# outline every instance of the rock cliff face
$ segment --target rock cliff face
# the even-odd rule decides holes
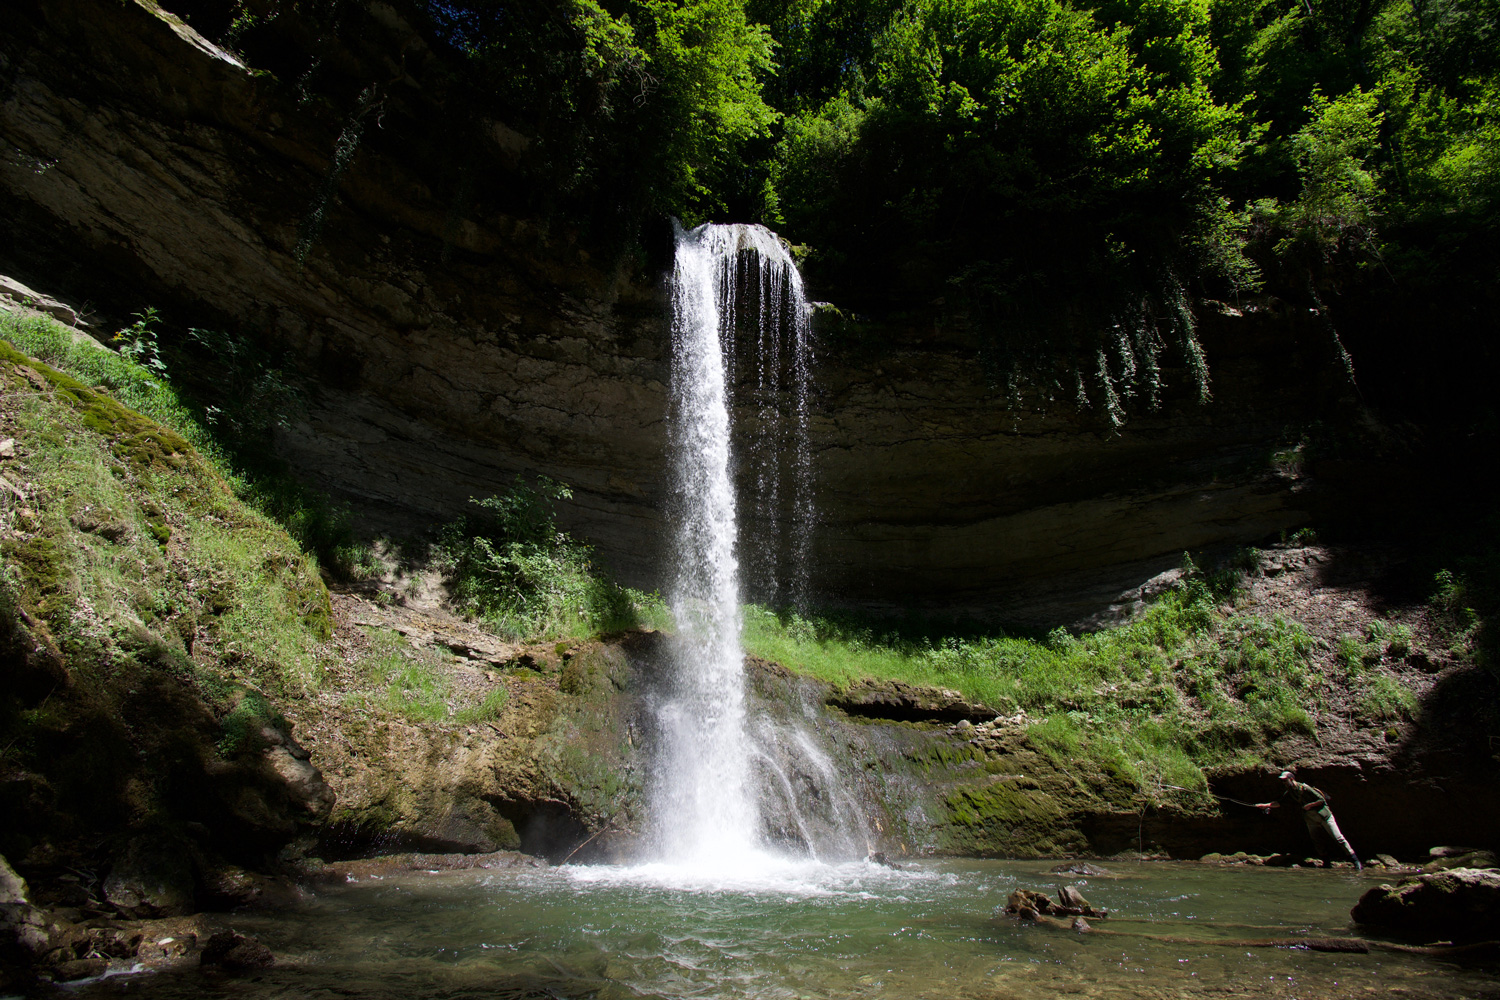
[[[309,99],[292,81],[248,67],[148,0],[102,5],[81,0],[16,0],[0,48],[0,208],[12,225],[0,269],[47,291],[91,296],[110,318],[153,303],[178,322],[232,329],[290,349],[315,387],[306,415],[279,443],[303,476],[363,509],[373,526],[406,531],[452,515],[471,497],[502,491],[516,473],[545,474],[575,488],[567,521],[625,581],[655,586],[665,484],[665,249],[653,260],[600,261],[575,236],[511,215],[514,155],[526,138],[493,122],[470,138],[444,133],[442,60],[385,4],[368,6],[365,48],[328,53],[339,84]],[[1265,313],[1204,316],[1204,338],[1216,379],[1211,403],[1176,397],[1116,432],[1062,403],[1012,410],[990,386],[965,331],[935,317],[920,329],[890,329],[887,346],[871,352],[824,328],[819,341],[813,436],[819,507],[812,590],[834,600],[874,607],[925,606],[1035,622],[1083,621],[1177,561],[1184,550],[1256,540],[1307,519],[1299,481],[1267,460],[1280,433],[1325,410],[1339,383],[1316,325]],[[477,195],[458,197],[450,163],[460,153],[486,178]],[[750,545],[766,525],[745,525]]]

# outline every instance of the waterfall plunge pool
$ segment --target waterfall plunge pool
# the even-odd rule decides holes
[[[1368,997],[1393,990],[1408,998],[1500,997],[1500,970],[1474,962],[1377,951],[1355,955],[1235,944],[1248,939],[1348,936],[1350,906],[1380,875],[1353,871],[1215,867],[1157,862],[1110,864],[1110,878],[1050,874],[1051,862],[929,860],[895,870],[860,862],[837,865],[770,861],[734,877],[667,866],[568,866],[538,870],[405,873],[332,887],[292,911],[234,914],[228,920],[237,931],[256,936],[277,954],[277,967],[233,978],[193,969],[112,978],[57,993],[65,997],[310,997],[507,998],[759,998],[782,1000],[849,998],[969,998],[1144,997]],[[1092,935],[1017,922],[998,912],[1013,889],[1028,888],[1054,895],[1061,884],[1077,885],[1092,904],[1112,912],[1095,927],[1123,933]]]

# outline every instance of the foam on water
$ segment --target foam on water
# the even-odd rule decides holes
[[[653,862],[636,865],[610,866],[564,866],[558,870],[571,880],[583,886],[626,886],[667,891],[802,900],[824,897],[899,898],[899,889],[926,883],[951,883],[953,876],[943,872],[910,868],[896,869],[862,861],[835,863],[789,857],[764,851],[754,851],[738,859],[733,868],[688,862]]]

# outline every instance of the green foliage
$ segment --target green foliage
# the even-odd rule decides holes
[[[381,709],[415,722],[450,722],[457,725],[469,725],[499,719],[508,701],[509,691],[502,683],[491,686],[481,694],[456,688],[450,660],[438,652],[413,646],[397,632],[379,629],[365,629],[370,647],[355,665],[357,683],[351,694],[356,699],[368,699]]]
[[[1412,650],[1413,632],[1409,625],[1378,619],[1370,624],[1368,631],[1370,641],[1379,647],[1383,646],[1390,655],[1398,659],[1406,656]]]
[[[472,501],[483,513],[454,521],[444,528],[439,543],[448,576],[449,590],[456,605],[467,613],[480,618],[499,633],[517,638],[554,637],[590,634],[637,627],[652,599],[620,586],[592,571],[588,549],[557,528],[553,503],[572,497],[568,487],[540,476],[533,484],[519,478],[507,494]]]
[[[991,367],[1019,374],[1120,424],[1133,410],[1157,405],[1165,369],[1182,363],[1201,390],[1208,381],[1191,319],[1178,304],[1189,294],[1233,295],[1263,285],[1326,316],[1337,290],[1376,265],[1401,279],[1494,288],[1500,172],[1500,42],[1493,0],[1387,0],[1370,4],[1217,0],[1211,3],[1099,0],[1077,7],[1039,0],[786,0],[752,5],[780,40],[781,79],[768,91],[784,114],[766,212],[812,246],[808,271],[870,311],[932,298],[983,339]]]
[[[285,730],[289,727],[284,717],[257,691],[241,689],[231,709],[219,721],[221,736],[217,746],[220,756],[230,759],[243,753],[252,754],[263,750],[265,746],[261,733],[263,728],[269,725]]]
[[[383,630],[366,630],[371,644],[370,652],[358,662],[356,669],[362,680],[374,686],[379,707],[416,722],[432,722],[448,719],[451,709],[452,687],[441,657],[432,651],[415,649],[396,633]]]
[[[1155,800],[1170,793],[1201,795],[1206,784],[1200,768],[1229,760],[1243,761],[1276,736],[1314,732],[1312,713],[1319,703],[1311,663],[1317,645],[1299,622],[1226,613],[1220,606],[1232,600],[1254,560],[1248,549],[1209,573],[1192,566],[1177,586],[1128,623],[1079,636],[1058,628],[1044,637],[1028,638],[977,630],[964,634],[950,623],[877,622],[843,614],[811,616],[747,606],[743,636],[748,651],[840,686],[869,677],[951,689],[1006,714],[1023,708],[1036,722],[1029,732],[1033,743],[1062,764],[1082,756]]]
[[[910,310],[938,308],[959,335],[976,337],[993,384],[1019,405],[1023,382],[1100,414],[1111,426],[1159,405],[1176,380],[1207,399],[1210,380],[1189,302],[1261,289],[1332,320],[1348,287],[1397,285],[1413,297],[1455,288],[1488,302],[1500,261],[1500,38],[1496,0],[1088,0],[462,0],[397,0],[399,10],[428,33],[444,67],[422,81],[445,110],[418,143],[450,147],[433,192],[449,203],[453,228],[482,208],[575,228],[618,251],[640,236],[644,219],[672,212],[690,221],[746,216],[782,226],[804,247],[808,279],[862,314],[902,329]],[[364,6],[316,0],[209,0],[195,23],[281,74],[308,102],[321,101],[342,123],[299,238],[303,250],[322,231],[324,212],[361,142],[379,143],[390,80],[345,78],[326,55],[382,36]]]
[[[1372,674],[1365,680],[1357,702],[1358,710],[1364,718],[1380,721],[1414,718],[1418,707],[1417,699],[1414,693],[1390,675],[1382,672]]]
[[[503,686],[497,685],[489,690],[478,703],[458,710],[454,717],[455,722],[462,725],[491,721],[500,717],[509,698],[509,690]]]
[[[1282,207],[1273,199],[1258,201],[1253,210],[1257,224],[1281,233],[1274,250],[1284,261],[1324,261],[1343,253],[1375,251],[1373,227],[1379,183],[1369,161],[1377,146],[1382,118],[1377,95],[1356,88],[1331,101],[1315,90],[1307,109],[1308,121],[1290,140],[1289,146],[1301,179],[1302,191],[1294,202]]]
[[[1363,672],[1368,663],[1379,657],[1377,653],[1358,636],[1351,633],[1344,633],[1337,638],[1336,654],[1349,676],[1353,677]]]
[[[1236,163],[1252,129],[1237,109],[1217,104],[1207,85],[1215,66],[1205,6],[1187,3],[1120,4],[1091,11],[1048,0],[922,0],[887,9],[867,48],[825,44],[848,15],[847,3],[795,3],[786,20],[813,26],[792,31],[807,47],[782,55],[787,72],[841,84],[818,104],[800,94],[792,103],[775,164],[778,214],[816,249],[810,270],[861,294],[945,295],[952,306],[971,314],[1001,369],[1048,375],[1119,423],[1132,399],[1155,406],[1166,363],[1185,364],[1202,390],[1207,384],[1190,316],[1181,308],[1182,278],[1214,266],[1249,284],[1254,272],[1239,251],[1244,220],[1212,190],[1215,180]],[[831,58],[859,61],[840,72],[799,63]]]
[[[741,185],[746,146],[765,135],[776,116],[760,97],[761,82],[772,70],[772,41],[764,28],[749,21],[739,0],[630,0],[602,5],[594,0],[568,0],[564,2],[430,1],[425,5],[438,33],[464,55],[462,79],[454,89],[470,120],[493,115],[523,136],[525,150],[519,166],[537,182],[536,195],[587,225],[629,229],[646,212],[669,212],[695,221],[725,208],[725,199]]]

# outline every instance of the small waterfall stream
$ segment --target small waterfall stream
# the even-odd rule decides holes
[[[655,853],[673,863],[721,871],[737,870],[762,853],[766,829],[787,829],[785,817],[761,817],[766,803],[782,813],[798,809],[785,777],[766,789],[767,764],[805,735],[790,732],[780,735],[764,720],[748,725],[741,639],[742,554],[735,484],[738,470],[757,531],[747,563],[758,598],[779,603],[804,600],[813,499],[808,431],[809,311],[795,264],[776,236],[758,225],[705,225],[689,231],[677,228],[672,293],[672,360],[669,426],[673,487],[674,553],[667,596],[677,623],[670,688],[656,707],[660,741],[652,801]],[[744,455],[734,455],[732,416],[737,411],[753,421]],[[833,775],[820,753],[815,773]],[[863,836],[845,831],[840,838],[853,844]],[[739,358],[736,345],[747,347],[749,357]],[[816,855],[811,837],[798,838]],[[808,830],[808,824],[795,817],[790,824]]]

